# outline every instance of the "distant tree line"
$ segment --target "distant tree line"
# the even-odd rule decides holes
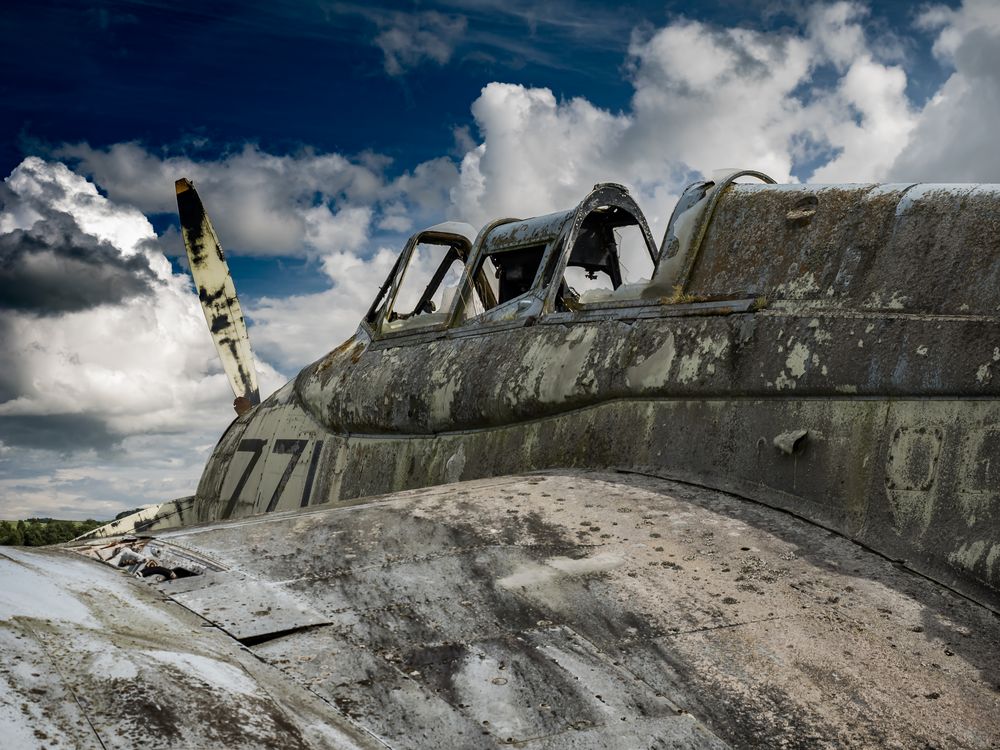
[[[0,521],[0,545],[39,546],[62,543],[70,540],[104,524],[106,522],[88,519],[84,521],[60,520],[45,518],[33,518],[19,521]]]

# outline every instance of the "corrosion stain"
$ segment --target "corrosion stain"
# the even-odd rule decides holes
[[[203,286],[199,286],[199,300],[204,304],[213,304],[225,296],[225,291],[223,287],[221,287],[211,293]]]
[[[213,334],[221,332],[231,325],[231,322],[227,313],[222,313],[214,316],[211,322],[210,329]]]

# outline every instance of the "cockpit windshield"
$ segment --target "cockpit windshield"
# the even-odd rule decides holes
[[[472,248],[471,236],[472,228],[465,225],[454,225],[467,230],[462,232],[428,230],[411,238],[381,290],[366,319],[369,326],[383,335],[423,327],[447,324],[461,294],[461,285]],[[494,298],[482,299],[481,290],[477,285],[461,306],[472,314],[485,310],[494,302]]]
[[[497,304],[503,304],[529,291],[534,281],[545,250],[545,244],[513,249],[502,249],[483,256],[480,269],[495,295]]]

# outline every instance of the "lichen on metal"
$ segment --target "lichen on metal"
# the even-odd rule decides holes
[[[17,743],[37,727],[61,745],[291,747],[782,747],[994,747],[1000,732],[997,685],[1000,596],[1000,308],[1000,186],[744,184],[729,176],[694,185],[683,194],[659,249],[640,210],[623,186],[599,184],[574,208],[534,219],[501,218],[481,228],[441,224],[411,236],[355,334],[262,402],[239,412],[214,449],[194,496],[147,509],[76,541],[73,550],[106,562],[142,559],[187,576],[149,585],[62,550],[0,553],[7,595],[0,595],[0,643],[18,664],[0,678],[0,721]],[[179,199],[193,269],[222,250],[193,188],[182,180]],[[647,282],[625,282],[619,229],[636,229],[655,268]],[[577,295],[566,269],[610,279],[611,289]],[[214,283],[199,290],[236,302],[228,272],[216,262]],[[405,304],[396,302],[407,272],[427,285]],[[423,243],[439,250],[437,264],[418,268]],[[233,361],[252,369],[252,359],[227,346]]]
[[[197,490],[193,513],[200,522],[326,503],[349,504],[367,495],[517,471],[563,467],[626,468],[697,482],[790,511],[872,547],[994,608],[1000,608],[1000,483],[993,481],[990,459],[1000,448],[993,425],[1000,419],[1000,379],[995,378],[1000,271],[1000,190],[993,186],[748,184],[724,176],[686,191],[660,249],[653,246],[642,212],[621,185],[599,185],[573,209],[528,220],[502,219],[484,228],[461,259],[465,269],[449,310],[411,317],[391,331],[381,324],[389,305],[377,303],[354,337],[309,367],[257,408],[237,419],[214,451]],[[573,298],[562,276],[573,262],[602,263],[614,277],[618,249],[611,243],[588,249],[585,261],[577,241],[581,225],[603,222],[638,225],[658,266],[645,290],[625,290],[618,277],[612,294]],[[410,260],[406,252],[382,289],[397,287]],[[472,315],[462,301],[479,295],[487,309]],[[665,277],[683,294],[662,293]]]

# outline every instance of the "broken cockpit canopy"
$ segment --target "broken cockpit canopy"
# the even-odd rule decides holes
[[[450,224],[438,225],[412,237],[381,288],[363,323],[372,335],[382,338],[472,324],[508,323],[527,320],[546,311],[562,311],[632,293],[652,277],[658,255],[643,214],[623,186],[602,183],[575,208],[525,220],[500,219],[486,226],[472,243],[470,226]]]
[[[598,185],[577,207],[552,276],[562,280],[559,284],[547,284],[546,312],[573,310],[583,306],[636,297],[653,275],[658,257],[658,252],[642,212],[623,186],[608,183]]]

